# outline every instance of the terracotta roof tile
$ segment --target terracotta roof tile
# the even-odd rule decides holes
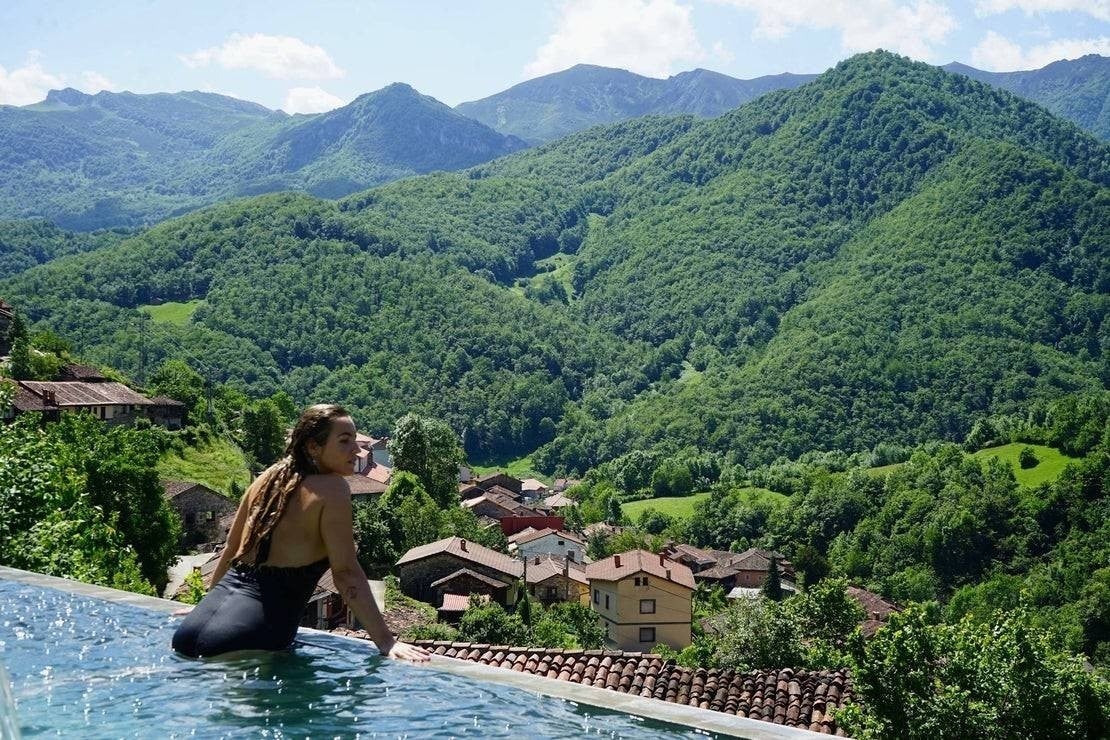
[[[586,543],[577,535],[563,530],[558,530],[551,528],[545,528],[531,532],[523,537],[518,537],[513,541],[518,545],[530,542],[551,535],[555,535],[560,538],[569,540],[584,547]]]
[[[99,382],[95,383],[75,381],[42,382],[38,381],[17,381],[25,388],[42,398],[44,390],[55,393],[56,405],[60,407],[103,405],[132,405],[147,406],[151,405],[150,399],[117,382]]]
[[[683,668],[652,653],[591,650],[570,650],[492,646],[481,644],[418,641],[421,645],[440,655],[508,669],[711,710],[828,734],[843,734],[835,724],[832,712],[852,700],[851,679],[847,670],[831,671],[781,670],[738,672],[731,669]]]

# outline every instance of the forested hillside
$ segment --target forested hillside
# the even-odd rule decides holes
[[[467,167],[522,148],[525,143],[500,134],[401,84],[363,95],[348,105],[325,114],[291,116],[254,104],[214,94],[194,92],[145,95],[102,92],[92,97],[74,90],[52,91],[43,103],[24,107],[0,106],[0,218],[44,217],[66,228],[81,230],[151,224],[225,198],[298,188],[325,197],[336,197],[409,175]]]
[[[580,64],[566,70],[526,81],[489,97],[460,104],[454,109],[503,133],[518,136],[532,143],[546,142],[589,127],[647,115],[690,114],[702,117],[716,116],[774,90],[793,88],[815,79],[815,74],[777,74],[744,81],[702,68],[683,72],[663,80],[642,76],[625,70],[586,64]]]
[[[1110,58],[1090,53],[1078,59],[1056,61],[1038,70],[1007,72],[988,72],[957,63],[945,65],[946,70],[968,76],[1006,90],[1039,103],[1055,114],[1070,120],[1103,140],[1110,140]]]
[[[273,195],[214,206],[90,254],[62,257],[0,282],[0,294],[74,343],[80,354],[124,369],[137,368],[142,341],[149,366],[172,355],[261,396],[285,387],[299,403],[323,398],[348,403],[364,427],[382,432],[410,408],[445,419],[462,434],[471,455],[510,455],[540,449],[532,459],[545,470],[581,471],[634,449],[709,449],[749,466],[815,449],[864,450],[881,443],[964,438],[975,419],[1067,393],[1102,388],[1110,375],[1105,348],[1110,230],[1110,149],[1035,105],[970,79],[880,52],[853,57],[799,90],[774,92],[717,119],[647,118],[595,129],[460,173],[414,178],[330,202],[303,195]],[[185,327],[150,323],[139,333],[143,304],[205,299]]]

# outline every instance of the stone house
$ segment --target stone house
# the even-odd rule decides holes
[[[575,534],[561,530],[545,528],[513,536],[510,540],[510,551],[514,550],[519,558],[526,559],[541,555],[552,555],[579,563],[585,563],[586,543],[582,538]]]
[[[522,492],[522,481],[514,477],[502,472],[495,472],[478,478],[475,482],[480,488],[487,491],[496,486],[506,489],[515,498],[519,499]]]
[[[650,650],[661,642],[679,651],[691,643],[692,595],[695,585],[693,574],[688,567],[665,557],[642,550],[633,550],[587,565],[585,571],[591,591],[591,607],[597,614],[606,632],[608,643],[622,650]]]
[[[525,560],[525,579],[530,596],[541,602],[545,607],[557,602],[575,602],[586,605],[589,599],[589,585],[585,573],[585,567],[582,563],[550,555],[539,555]]]
[[[512,606],[517,598],[517,584],[523,573],[523,564],[515,558],[458,537],[451,537],[410,549],[396,563],[402,591],[412,597],[438,607],[442,602],[444,592],[459,593],[448,589],[457,588],[469,571],[492,581],[505,584],[505,589],[489,594],[504,606]],[[490,593],[491,588],[480,593]]]
[[[234,515],[238,507],[237,503],[203,484],[186,481],[162,480],[166,498],[183,523],[182,538],[179,547],[183,550],[189,550],[205,544],[219,543],[226,540],[227,532],[222,525],[222,521],[229,515]]]

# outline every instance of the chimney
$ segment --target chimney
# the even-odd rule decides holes
[[[618,555],[614,555],[614,565],[617,569],[621,567],[621,559],[619,553]]]
[[[664,566],[665,564],[665,560],[664,556],[661,552],[659,555],[659,562],[660,566]]]
[[[43,399],[45,404],[56,405],[56,394],[54,390],[43,389]]]
[[[460,547],[463,552],[468,552],[467,547],[467,541],[464,539],[460,539]]]
[[[665,572],[667,581],[668,580],[672,580],[672,574],[670,569],[666,569]]]
[[[535,557],[534,564],[537,565],[539,565],[541,560],[540,556],[538,555],[536,556]]]
[[[564,566],[563,573],[564,577],[569,577],[569,572],[571,559],[566,559],[568,560],[564,560]]]

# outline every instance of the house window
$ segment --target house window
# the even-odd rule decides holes
[[[634,577],[634,586],[638,587],[639,586],[641,585],[639,577]]]
[[[609,594],[605,594],[605,604],[604,606],[607,611],[610,607],[610,598]]]
[[[645,587],[649,585],[649,580],[647,576],[645,576],[640,580],[642,580],[641,585]]]
[[[211,511],[206,511],[205,514],[205,519],[208,521],[212,521],[213,517],[213,512]]]
[[[559,547],[565,546],[565,542],[562,540],[558,540],[557,543]]]
[[[654,627],[641,627],[639,631],[639,641],[642,643],[656,643],[656,631]]]
[[[594,588],[593,595],[593,603],[598,605],[599,601],[599,590],[595,589]]]
[[[557,597],[557,593],[556,588],[552,586],[548,586],[546,589],[546,597],[549,599],[554,599]]]
[[[575,562],[575,552],[572,550],[568,550],[566,556],[567,560],[571,562]]]
[[[642,614],[654,614],[656,611],[656,599],[641,599],[639,603],[639,612]]]

